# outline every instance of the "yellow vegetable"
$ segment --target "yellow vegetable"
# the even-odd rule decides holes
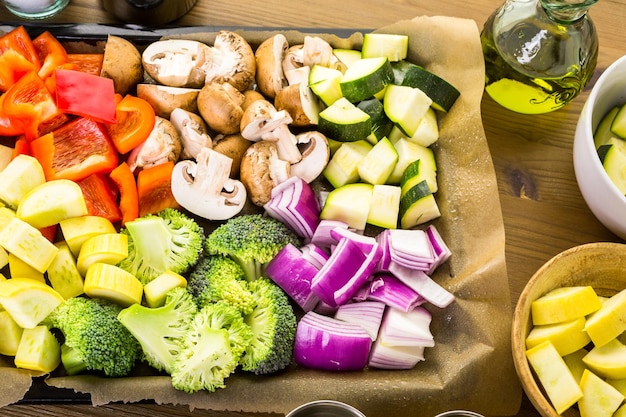
[[[538,345],[546,340],[550,340],[561,356],[567,355],[585,347],[590,341],[589,337],[583,329],[586,323],[584,316],[571,321],[550,325],[534,326],[530,332],[526,339],[526,346],[528,349]]]
[[[65,219],[78,216],[83,216],[88,214],[87,208],[83,193],[79,185],[74,181],[62,179],[48,181],[38,186],[27,193],[20,201],[16,211],[16,216],[30,224],[36,228],[42,228],[56,224]]]
[[[21,328],[32,328],[36,326],[53,310],[64,300],[62,296],[51,287],[38,281],[27,278],[12,278],[0,282],[0,302],[4,308],[18,324]]]
[[[12,253],[8,253],[8,261],[10,276],[12,277],[29,278],[37,280],[45,284],[45,279],[44,274],[28,264],[22,260]]]
[[[145,285],[144,286],[144,294],[147,306],[153,308],[164,305],[166,297],[168,291],[176,287],[187,287],[187,280],[182,276],[171,271],[166,271]]]
[[[98,216],[87,215],[85,216],[73,217],[60,221],[59,224],[62,234],[73,255],[77,257],[84,242],[91,237],[105,233],[116,233],[115,226],[106,218]]]
[[[139,280],[133,275],[122,269],[114,265],[103,263],[94,263],[88,269],[85,277],[84,286],[84,291],[88,296],[104,298],[116,303],[125,307],[135,303],[141,303],[143,294],[143,286]]]
[[[587,320],[585,330],[588,334],[596,347],[602,346],[618,336],[626,330],[626,290],[622,290],[608,299],[602,304],[602,308],[590,316]]]
[[[0,231],[0,244],[7,252],[11,253],[41,273],[45,272],[48,267],[56,255],[58,249],[49,240],[44,237],[40,231],[27,223],[15,217]]]
[[[581,379],[580,386],[583,392],[583,396],[578,402],[578,406],[581,417],[612,417],[613,413],[618,409],[625,397],[613,387],[589,370],[585,370]]]
[[[0,269],[4,268],[9,262],[9,255],[7,251],[2,247],[0,247]]]
[[[47,271],[48,280],[53,288],[66,299],[74,297],[83,293],[83,277],[79,272],[74,257],[65,241],[55,243],[55,245],[59,250],[53,261]]]
[[[587,367],[599,376],[606,378],[619,379],[626,378],[626,346],[615,338],[601,347],[595,347],[582,359]]]
[[[576,286],[572,287],[564,287],[555,289],[532,302],[531,307],[532,320],[534,325],[542,325],[570,321],[585,316],[598,310],[602,304],[595,291],[591,286]]]
[[[15,217],[15,211],[7,207],[0,207],[0,230],[6,226],[10,221],[11,219]]]
[[[27,369],[45,372],[50,372],[57,368],[61,361],[61,347],[55,336],[50,332],[47,326],[41,325],[33,328],[24,330],[14,359],[15,366],[19,368]]]
[[[583,357],[589,352],[585,349],[581,349],[577,351],[564,356],[563,358],[570,371],[574,377],[579,384],[584,370],[586,366],[583,361]]]
[[[92,236],[84,242],[79,253],[77,261],[77,267],[80,274],[84,276],[88,270],[89,266],[95,263],[105,263],[115,265],[128,256],[128,235],[117,233],[105,233]]]
[[[559,354],[554,346],[548,340],[526,351],[526,355],[529,362],[535,372],[555,410],[560,414],[576,403],[583,395],[582,391],[563,359]]]
[[[0,354],[10,356],[15,356],[22,334],[23,330],[15,321],[7,311],[0,311],[0,335],[3,335],[0,338]]]
[[[0,184],[3,184],[0,188],[0,201],[4,202],[8,207],[16,208],[24,196],[33,189],[40,185],[45,183],[45,176],[41,165],[37,159],[31,156],[21,154],[17,156],[10,161],[6,168],[0,171]]]

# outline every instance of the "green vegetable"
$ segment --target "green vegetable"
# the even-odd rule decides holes
[[[141,355],[141,347],[139,343],[117,318],[122,307],[102,299],[81,297],[74,297],[66,300],[50,313],[43,323],[52,329],[59,329],[65,338],[62,347],[62,363],[68,374],[72,375],[87,371],[100,371],[110,377],[122,377],[128,375]]]
[[[134,304],[120,312],[117,319],[131,332],[141,345],[144,360],[155,369],[171,373],[174,362],[182,346],[182,340],[185,336],[197,311],[196,303],[184,287],[175,287],[167,292],[165,304],[157,308],[151,308],[138,304]]]
[[[230,257],[221,255],[209,255],[204,257],[199,261],[190,274],[187,283],[187,290],[193,297],[199,308],[210,302],[215,302],[223,300],[229,304],[236,307],[244,314],[250,313],[254,307],[255,301],[246,281],[244,272],[241,266]]]
[[[196,264],[202,252],[204,240],[204,233],[202,227],[192,218],[175,209],[168,208],[155,215],[150,214],[126,223],[124,228],[120,232],[128,235],[128,257],[121,261],[118,266],[136,276],[144,285],[166,271],[184,274]]]
[[[243,268],[246,279],[250,281],[262,276],[264,267],[288,242],[300,247],[300,241],[296,234],[287,226],[278,220],[258,214],[246,214],[229,219],[207,236],[205,243],[205,252],[213,255],[218,254],[229,256]]]
[[[239,310],[223,301],[215,303],[210,303],[203,307],[195,316],[188,331],[183,338],[183,348],[176,358],[171,375],[173,388],[191,393],[203,390],[213,392],[218,388],[225,388],[225,379],[235,371],[245,349],[252,339],[252,331],[249,326],[245,324]]]
[[[296,318],[288,297],[280,287],[268,279],[261,278],[249,283],[253,296],[256,302],[256,306],[250,314],[245,315],[244,320],[252,329],[253,337],[251,342],[246,349],[241,361],[242,369],[257,374],[268,374],[284,369],[291,363],[297,323]]]

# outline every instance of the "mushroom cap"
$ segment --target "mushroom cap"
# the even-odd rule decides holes
[[[148,45],[142,54],[142,62],[145,70],[151,78],[164,85],[175,87],[184,87],[201,88],[205,83],[205,71],[203,67],[206,63],[209,56],[210,49],[208,45],[198,41],[179,39],[173,39],[169,40],[159,40]]]
[[[280,90],[289,84],[283,71],[282,64],[289,46],[287,39],[284,35],[279,33],[267,39],[260,44],[255,53],[257,71],[256,74],[256,80],[259,90],[268,98],[273,99]]]
[[[290,164],[282,160],[278,157],[278,151],[274,142],[260,141],[252,144],[246,151],[242,159],[240,169],[240,180],[246,187],[249,199],[254,204],[261,207],[269,201],[272,189],[290,176]]]
[[[123,95],[128,92],[143,80],[144,72],[142,64],[142,55],[134,44],[123,38],[109,34],[105,46],[101,71],[100,75],[107,78],[111,78],[114,83],[115,92]]]
[[[240,123],[244,113],[242,107],[244,101],[244,97],[242,93],[230,84],[226,83],[221,83],[213,82],[207,84],[201,89],[197,99],[198,111],[209,127],[218,133],[225,134],[239,133]]]
[[[238,90],[242,92],[248,88],[255,79],[256,69],[256,64],[253,50],[249,43],[240,35],[232,31],[222,30],[217,33],[213,46],[209,49],[207,59],[203,66],[205,77],[204,82],[207,83],[217,82],[222,83],[229,83]]]
[[[189,88],[164,86],[156,84],[142,84],[137,85],[136,90],[137,96],[149,102],[154,109],[157,116],[169,119],[172,111],[177,108],[181,108],[194,113],[198,111],[197,104],[197,100],[200,90]]]
[[[243,110],[245,111],[249,105],[258,100],[265,100],[265,96],[256,90],[248,89],[243,92],[244,96],[244,102],[242,106]]]

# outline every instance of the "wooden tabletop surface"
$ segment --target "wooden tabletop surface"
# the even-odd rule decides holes
[[[504,110],[485,95],[482,106],[484,126],[496,171],[506,234],[506,257],[512,297],[515,302],[528,278],[547,260],[561,251],[576,245],[598,241],[621,241],[597,221],[584,202],[576,184],[572,160],[572,144],[577,120],[591,85],[566,108],[546,115],[524,116]],[[501,0],[446,0],[429,2],[413,0],[314,0],[263,0],[198,0],[193,9],[175,24],[183,25],[346,28],[352,29],[375,28],[420,15],[443,15],[474,19],[480,28],[491,12],[500,5]],[[221,416],[225,413],[201,410],[189,411],[187,406],[157,406],[152,404],[110,405],[99,407],[88,405],[11,405],[0,410],[3,416],[39,415],[92,416],[118,415],[123,416]],[[626,53],[626,33],[623,28],[626,17],[626,0],[601,0],[591,8],[590,14],[596,25],[600,42],[599,58],[594,80],[615,60]],[[66,10],[45,22],[116,23],[115,18],[103,10],[99,0],[72,0]],[[530,417],[540,416],[525,399],[517,416]],[[0,8],[0,22],[14,22],[19,21],[6,10]],[[226,415],[243,417],[249,415],[235,412]],[[271,416],[267,414],[249,414],[259,417]]]

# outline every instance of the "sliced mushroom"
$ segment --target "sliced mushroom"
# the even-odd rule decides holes
[[[327,41],[317,36],[305,36],[303,46],[303,65],[308,66],[312,66],[316,64],[329,67],[334,60],[333,48]]]
[[[204,120],[198,115],[180,108],[176,108],[171,112],[170,121],[178,132],[182,147],[180,158],[185,159],[195,159],[198,153],[205,147],[212,148],[212,140],[207,131],[207,126]]]
[[[136,88],[137,96],[149,102],[155,110],[156,115],[164,118],[169,119],[172,111],[177,108],[180,108],[190,112],[196,113],[198,111],[197,100],[200,90],[196,89],[179,87],[171,87],[154,84],[138,84]]]
[[[182,149],[180,139],[177,132],[172,123],[168,120],[157,116],[154,128],[147,139],[140,145],[132,150],[129,154],[127,161],[130,168],[133,172],[161,164],[169,161],[176,162],[179,158]]]
[[[256,81],[259,89],[268,99],[273,99],[280,90],[289,84],[283,71],[282,64],[289,46],[288,42],[285,36],[279,33],[267,39],[260,44],[255,53],[256,63]]]
[[[293,120],[292,125],[297,127],[308,126],[318,123],[319,117],[320,105],[319,100],[305,82],[287,86],[278,93],[275,99],[274,104],[278,111],[283,110],[287,111]]]
[[[247,200],[247,191],[241,182],[229,178],[232,160],[226,156],[209,148],[205,148],[197,155],[197,161],[186,160],[178,162],[175,166],[172,175],[171,187],[173,196],[180,205],[192,213],[209,220],[226,220],[238,214],[243,208]]]
[[[288,84],[291,85],[302,83],[308,83],[311,70],[311,67],[307,66],[296,68],[290,70],[285,73],[285,76],[288,81]]]
[[[290,124],[292,120],[288,112],[284,111],[278,111],[270,101],[266,100],[257,100],[249,105],[246,109],[241,119],[240,128],[241,135],[245,138],[251,141],[257,141],[262,139],[264,135],[272,131],[282,124]]]
[[[222,30],[217,33],[213,46],[209,48],[208,57],[203,66],[205,74],[205,83],[229,83],[242,92],[248,88],[255,79],[256,67],[254,52],[248,42],[240,35],[231,31]]]
[[[304,66],[304,44],[297,44],[289,47],[286,53],[282,63],[283,71],[286,72]]]
[[[239,134],[234,134],[230,135],[222,135],[214,139],[213,144],[213,149],[231,158],[233,161],[230,174],[230,178],[238,178],[240,174],[240,169],[241,161],[247,149],[252,143]]]
[[[161,84],[174,87],[184,87],[201,88],[205,83],[206,76],[204,67],[209,56],[209,46],[201,42],[192,40],[175,40],[162,40],[150,43],[146,48],[142,54],[142,61],[144,68],[148,75]]]
[[[268,202],[271,196],[271,192],[273,188],[290,177],[290,163],[279,158],[276,144],[272,142],[261,141],[252,144],[246,151],[242,160],[240,170],[240,177],[241,181],[246,187],[250,201],[257,206],[262,206]]]
[[[268,141],[276,143],[277,150],[279,158],[292,164],[300,161],[302,156],[297,145],[297,138],[290,130],[288,124],[281,124],[275,129],[263,136],[263,141]]]
[[[238,90],[230,84],[213,82],[207,84],[201,89],[197,99],[198,111],[210,128],[221,134],[231,134],[239,132],[240,124],[243,114],[242,106],[244,102],[244,95]]]
[[[299,177],[309,183],[313,181],[322,173],[330,158],[330,149],[328,141],[325,135],[317,131],[311,131],[298,134],[296,137],[301,151],[302,159],[298,162],[291,165],[290,170],[291,174]]]

